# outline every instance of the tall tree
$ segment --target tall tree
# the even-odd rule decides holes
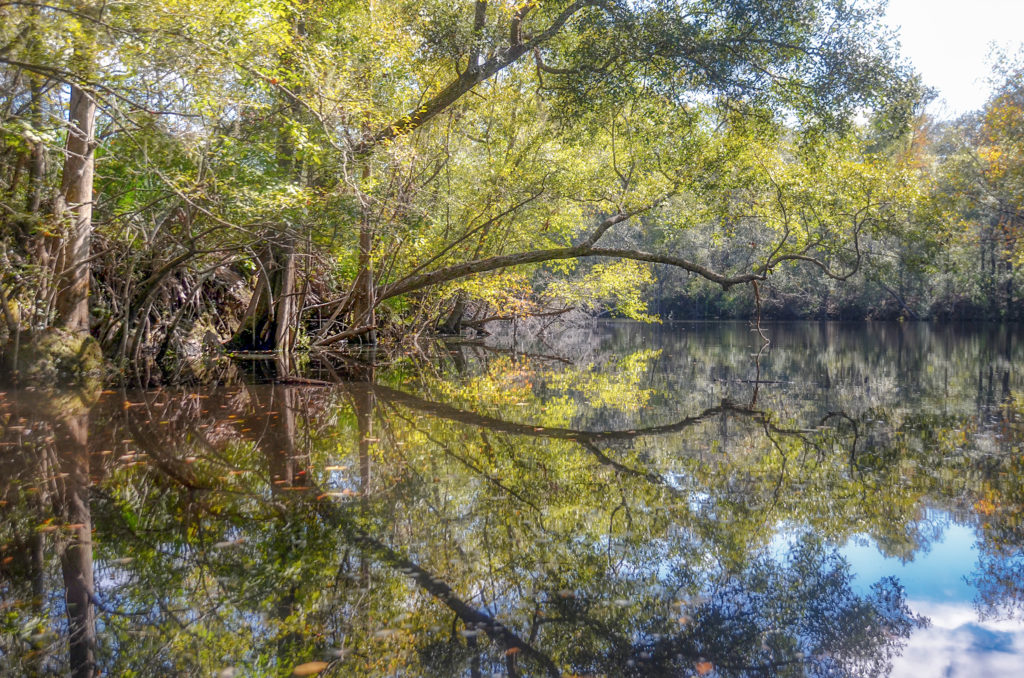
[[[846,2],[663,2],[643,3],[577,1],[511,4],[476,2],[471,8],[425,11],[410,26],[423,34],[422,64],[411,65],[405,77],[415,84],[410,93],[416,102],[401,116],[354,143],[356,157],[367,157],[376,149],[393,146],[449,110],[460,116],[471,106],[460,103],[468,92],[482,88],[484,100],[508,86],[539,90],[555,104],[548,114],[579,129],[580,121],[569,123],[572,116],[594,119],[629,102],[658,100],[661,109],[653,114],[670,117],[707,99],[755,115],[794,115],[809,126],[840,127],[860,106],[891,112],[916,85],[896,60],[888,35],[878,25],[878,8],[851,8]],[[594,228],[569,245],[516,253],[495,254],[444,267],[385,284],[375,291],[366,289],[367,281],[382,280],[367,267],[366,242],[377,252],[366,225],[360,229],[361,261],[352,295],[379,301],[472,274],[532,263],[589,256],[626,257],[675,265],[725,286],[756,280],[755,274],[730,275],[666,252],[638,254],[630,249],[596,246],[609,229],[650,209],[659,199],[653,198],[628,209],[607,205]],[[681,145],[690,130],[666,129]],[[457,74],[449,81],[436,74],[448,68]],[[647,179],[666,167],[647,168]],[[668,190],[688,190],[681,182]],[[652,157],[666,149],[653,148]],[[634,178],[643,182],[641,169]]]

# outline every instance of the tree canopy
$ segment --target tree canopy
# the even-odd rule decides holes
[[[52,328],[90,334],[119,369],[167,380],[181,355],[220,343],[233,350],[271,349],[286,354],[356,342],[400,342],[425,330],[455,332],[486,320],[581,309],[649,320],[698,308],[729,314],[777,313],[926,315],[979,313],[1008,318],[1017,315],[1016,231],[1019,212],[1013,107],[1020,76],[1009,56],[1000,67],[1001,85],[974,128],[933,125],[920,115],[925,93],[874,3],[843,0],[552,0],[532,2],[322,2],[288,1],[120,3],[5,3],[0,52],[3,144],[2,333],[9,346]]]

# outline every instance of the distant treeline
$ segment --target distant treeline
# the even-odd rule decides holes
[[[839,283],[810,279],[797,275],[781,276],[760,288],[761,316],[767,319],[895,320],[899,319],[967,321],[1024,321],[1024,296],[1017,286],[1016,276],[1008,272],[996,279],[982,277],[976,284],[959,288],[953,286],[948,278],[919,272],[907,273],[893,284],[864,277]],[[666,319],[747,319],[756,317],[758,310],[754,294],[747,288],[727,290],[695,280],[681,280],[669,274],[652,290],[655,296],[649,303],[650,312]]]

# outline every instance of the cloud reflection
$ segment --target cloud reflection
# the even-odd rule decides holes
[[[1008,620],[978,621],[977,611],[972,605],[964,603],[948,604],[911,600],[908,605],[914,612],[930,617],[931,626],[915,631],[911,636],[902,655],[894,663],[891,678],[920,678],[934,676],[954,678],[975,678],[981,676],[988,678],[1018,678],[1024,669],[1024,620]]]

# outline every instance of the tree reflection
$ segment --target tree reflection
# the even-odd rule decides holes
[[[11,436],[19,439],[13,458],[6,459],[10,472],[3,486],[3,507],[25,510],[9,521],[3,573],[5,600],[16,608],[21,604],[36,622],[36,633],[3,643],[5,651],[26,653],[24,669],[42,673],[49,669],[46,653],[52,648],[55,636],[41,628],[44,615],[52,614],[45,604],[47,582],[45,551],[55,552],[60,564],[64,610],[68,650],[66,674],[79,678],[89,678],[99,674],[93,563],[92,515],[90,498],[89,395],[69,394],[61,398],[28,398],[27,412],[18,408],[6,413],[5,448],[12,448]],[[26,565],[31,586],[31,596],[26,595],[17,576],[19,564]],[[20,594],[31,602],[27,605],[16,597]],[[32,470],[25,475],[19,462]]]
[[[997,360],[992,383],[1008,385],[992,410],[935,409],[917,376],[920,403],[907,402],[907,380],[889,368],[917,370],[924,356],[898,341],[896,354],[883,357],[835,355],[811,400],[790,383],[796,354],[768,353],[755,385],[732,353],[709,358],[708,369],[672,344],[577,364],[467,349],[451,365],[402,362],[364,382],[324,386],[248,383],[211,391],[110,393],[81,413],[0,399],[3,476],[3,672],[32,675],[49,672],[207,674],[234,668],[239,675],[289,675],[296,665],[324,660],[331,675],[565,675],[880,675],[921,621],[908,608],[898,581],[886,579],[859,593],[837,548],[853,535],[870,535],[889,553],[909,558],[931,542],[925,508],[940,506],[979,528],[979,603],[1006,606],[1020,599],[1021,430],[1015,376]],[[978,370],[949,361],[941,394],[975,394]],[[863,391],[863,374],[873,370],[872,395]]]

